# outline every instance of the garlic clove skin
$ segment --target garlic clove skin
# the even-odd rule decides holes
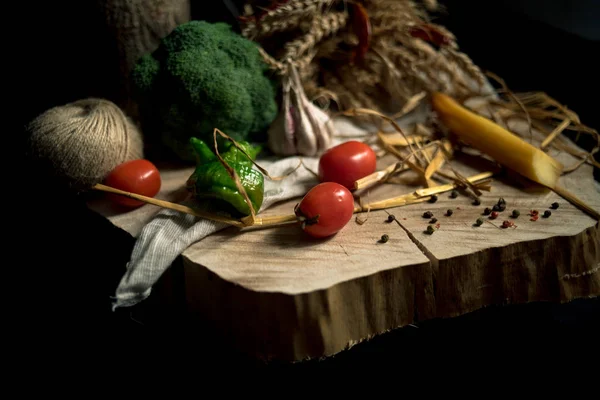
[[[275,154],[285,156],[295,155],[316,156],[327,149],[331,144],[335,131],[331,120],[327,113],[316,106],[307,98],[295,67],[290,64],[290,75],[283,78],[284,83],[282,105],[279,115],[271,125],[268,132],[268,146]]]
[[[293,104],[293,113],[297,122],[296,141],[296,150],[300,155],[309,156],[314,156],[317,152],[317,140],[315,130],[312,123],[312,119],[309,115],[311,111],[308,107],[308,104],[303,102],[301,96],[292,96]]]
[[[268,133],[268,146],[275,154],[279,155],[288,156],[296,154],[295,136],[296,126],[292,112],[290,96],[290,84],[284,84],[282,106],[278,115],[269,128]]]

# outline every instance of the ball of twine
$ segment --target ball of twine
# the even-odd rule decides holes
[[[126,161],[143,158],[143,139],[141,133],[135,125],[115,103],[103,99],[90,98],[80,100],[47,110],[28,124],[30,154],[38,165],[49,168],[52,176],[58,179],[72,189],[85,190],[100,182],[118,165]]]

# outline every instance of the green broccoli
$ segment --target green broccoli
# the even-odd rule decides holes
[[[189,144],[190,137],[197,137],[208,143],[213,143],[213,132],[216,127],[236,140],[265,141],[266,130],[277,114],[276,93],[275,83],[267,77],[267,66],[263,61],[256,44],[233,31],[226,23],[210,23],[203,21],[192,21],[179,26],[163,39],[155,51],[140,58],[132,71],[132,82],[144,132],[157,137],[183,160],[191,161],[195,159]]]

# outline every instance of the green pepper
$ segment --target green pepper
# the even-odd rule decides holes
[[[234,181],[216,155],[202,140],[192,137],[190,143],[196,157],[196,169],[187,181],[187,188],[194,194],[197,199],[218,199],[233,207],[234,210],[244,215],[250,215],[251,211],[243,195],[238,189]],[[225,151],[220,150],[220,154],[227,164],[236,171],[255,211],[258,212],[263,202],[264,190],[264,178],[262,174],[253,168],[252,162],[260,151],[260,147],[251,145],[247,142],[243,141],[237,143],[247,154],[250,158],[228,141],[224,146]]]

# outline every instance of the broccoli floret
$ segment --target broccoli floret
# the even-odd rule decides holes
[[[213,132],[216,127],[236,140],[264,140],[266,130],[277,114],[276,93],[275,83],[268,78],[266,65],[263,61],[256,44],[236,33],[226,23],[210,23],[203,21],[192,21],[179,26],[163,39],[157,50],[140,58],[132,72],[133,87],[145,133],[156,134],[162,142],[184,160],[193,161],[193,153],[189,146],[189,137],[196,137],[209,143],[213,142]]]

